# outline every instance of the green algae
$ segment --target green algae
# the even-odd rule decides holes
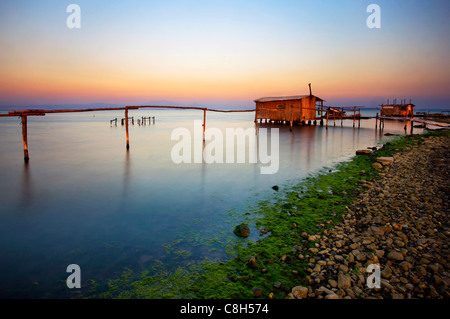
[[[108,282],[109,290],[98,297],[105,298],[198,298],[205,299],[214,298],[221,299],[238,298],[242,299],[255,298],[251,289],[257,287],[263,290],[262,298],[285,298],[292,287],[307,284],[309,248],[315,247],[317,240],[309,240],[308,235],[320,234],[340,222],[343,215],[359,193],[364,190],[362,181],[375,179],[380,172],[371,167],[378,156],[391,156],[400,150],[422,142],[424,137],[448,134],[448,131],[435,131],[424,134],[400,137],[396,137],[384,144],[382,148],[369,155],[354,156],[350,161],[341,163],[332,168],[325,168],[317,175],[312,175],[297,184],[278,187],[277,192],[272,196],[249,207],[242,213],[226,212],[231,218],[231,222],[246,222],[253,228],[259,229],[264,228],[269,232],[260,239],[250,238],[229,238],[221,243],[233,258],[226,260],[213,260],[207,259],[170,270],[161,263],[157,263],[148,271],[137,275],[128,270],[121,278]],[[251,257],[255,258],[256,263],[250,268],[248,262]],[[219,241],[216,236],[212,241]],[[171,248],[182,242],[178,241]],[[231,225],[228,233],[232,233]],[[186,238],[194,234],[186,234]],[[300,254],[307,258],[299,258]],[[200,245],[205,243],[195,241]],[[221,236],[228,234],[221,232]],[[188,243],[193,243],[191,238]]]

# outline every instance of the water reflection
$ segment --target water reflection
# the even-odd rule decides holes
[[[18,205],[21,212],[25,212],[27,208],[31,205],[33,196],[32,187],[32,183],[30,170],[30,166],[29,162],[25,162],[23,165],[22,175],[21,186],[21,196],[19,197],[19,201]]]

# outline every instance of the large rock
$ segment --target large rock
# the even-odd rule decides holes
[[[383,165],[389,165],[393,163],[394,162],[394,158],[392,157],[380,157],[376,158],[376,161],[382,164]]]
[[[250,229],[247,224],[242,223],[242,224],[236,226],[234,230],[234,234],[237,236],[242,237],[248,237],[250,233]]]
[[[371,150],[365,149],[361,150],[358,150],[356,151],[356,155],[367,155],[371,154]]]

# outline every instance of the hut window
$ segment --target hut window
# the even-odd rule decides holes
[[[279,104],[278,106],[277,104],[277,109],[285,109],[286,108],[285,104]]]

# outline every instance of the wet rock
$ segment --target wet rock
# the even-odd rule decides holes
[[[237,225],[233,231],[236,236],[241,237],[248,237],[250,233],[250,229],[247,224],[243,223],[238,225]]]
[[[248,261],[247,263],[248,267],[252,268],[256,268],[258,267],[256,259],[253,255]]]

